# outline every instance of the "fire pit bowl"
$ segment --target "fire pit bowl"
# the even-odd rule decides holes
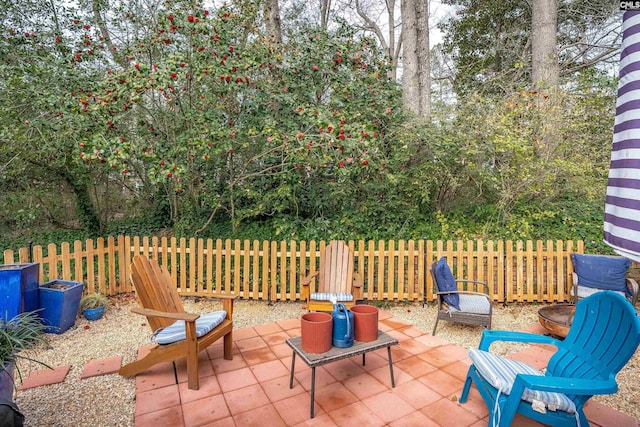
[[[575,304],[556,304],[541,308],[538,312],[539,321],[541,325],[551,332],[551,334],[562,338],[567,336],[572,322],[575,311]]]

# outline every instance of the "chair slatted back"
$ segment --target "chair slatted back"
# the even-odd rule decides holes
[[[149,260],[146,256],[138,255],[134,257],[131,269],[131,276],[140,305],[144,308],[173,313],[185,313],[184,309],[176,288],[169,273],[164,269],[154,260]],[[147,316],[149,324],[153,330],[168,326],[175,321],[169,319]]]
[[[631,304],[622,296],[610,291],[603,291],[579,301],[569,333],[549,362],[547,370],[548,375],[577,378],[610,380],[614,379],[616,374],[628,361],[632,357],[640,343],[640,320]]]
[[[318,292],[337,292],[335,293],[345,292],[349,293],[352,291],[354,262],[352,253],[347,244],[342,241],[332,241],[325,249],[321,256],[320,262],[321,268],[319,276]]]

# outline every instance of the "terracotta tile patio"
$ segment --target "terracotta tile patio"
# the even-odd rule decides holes
[[[136,378],[135,427],[184,426],[360,426],[487,426],[488,411],[479,394],[473,388],[468,402],[463,405],[457,403],[469,363],[466,350],[415,328],[385,312],[380,312],[380,328],[400,341],[392,350],[396,387],[391,389],[386,349],[368,353],[364,368],[359,357],[343,360],[316,368],[315,418],[311,419],[309,414],[311,371],[301,360],[296,360],[293,389],[288,389],[292,352],[284,342],[287,337],[300,335],[300,319],[295,319],[234,331],[234,359],[230,361],[222,359],[222,343],[216,344],[200,354],[200,389],[196,392],[186,387],[186,368],[184,364],[177,363],[177,381],[172,364],[162,364]],[[592,426],[610,427],[639,426],[639,421],[591,400],[584,408]],[[509,356],[543,368],[551,353],[547,347],[534,345]],[[519,416],[514,424],[518,426],[537,426],[541,425]]]
[[[361,357],[346,359],[316,368],[315,419],[309,415],[311,371],[299,358],[295,366],[294,388],[288,388],[292,351],[285,342],[286,337],[300,335],[300,320],[294,319],[234,331],[234,360],[223,360],[222,343],[218,343],[200,353],[200,390],[188,390],[186,382],[186,365],[182,363],[159,365],[136,377],[135,427],[250,426],[444,426],[448,427],[469,426],[478,427],[487,425],[488,411],[480,395],[472,388],[468,402],[463,405],[457,403],[470,361],[466,349],[419,330],[381,310],[379,328],[399,340],[399,345],[391,347],[396,387],[391,389],[386,348],[367,354],[365,367],[361,366]],[[638,420],[591,400],[584,408],[592,427],[639,427]],[[22,389],[64,381],[70,367],[65,366],[50,370],[36,371],[23,381]],[[552,347],[541,345],[534,345],[507,356],[543,368],[552,354]],[[118,356],[86,363],[82,378],[99,375],[117,374],[122,358]],[[540,426],[540,424],[518,416],[513,426]],[[543,333],[541,326],[537,324],[528,328],[530,332]]]

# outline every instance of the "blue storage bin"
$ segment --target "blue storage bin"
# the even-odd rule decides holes
[[[21,263],[17,264],[10,264],[0,265],[0,319],[4,320],[8,320],[23,312],[30,312],[38,309],[39,263]]]
[[[84,284],[80,282],[58,280],[54,280],[42,284],[39,288],[39,305],[41,309],[39,313],[44,325],[49,326],[44,332],[60,334],[64,332],[75,325],[75,321],[78,313],[80,301],[82,297]]]

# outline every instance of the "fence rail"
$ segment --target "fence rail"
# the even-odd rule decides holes
[[[189,239],[119,236],[54,245],[3,251],[3,264],[22,262],[39,262],[41,282],[58,279],[84,282],[89,293],[100,291],[108,296],[133,291],[128,272],[135,254],[143,254],[156,259],[167,268],[174,280],[179,293],[184,296],[209,296],[215,293],[234,294],[246,299],[277,301],[296,300],[300,298],[300,283],[307,274],[318,270],[321,251],[326,247],[326,242]],[[434,301],[433,284],[427,268],[429,263],[445,255],[455,277],[487,281],[493,300],[503,302],[561,302],[569,300],[572,267],[569,254],[585,252],[583,241],[482,241],[381,240],[347,242],[355,255],[355,268],[363,277],[365,298],[369,300]]]

